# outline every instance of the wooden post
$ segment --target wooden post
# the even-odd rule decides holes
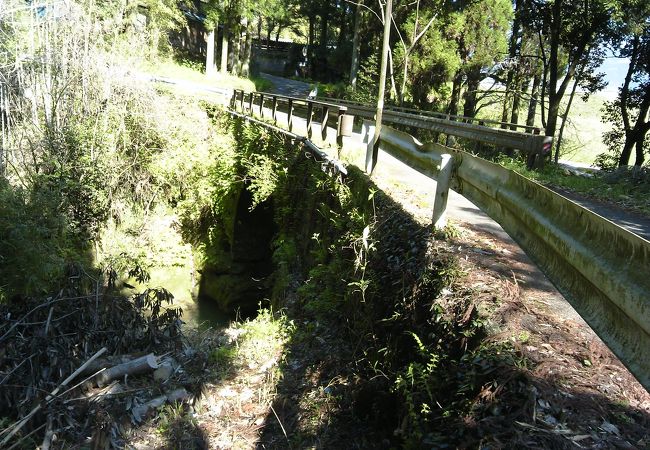
[[[325,142],[327,137],[327,124],[329,117],[329,108],[327,105],[323,105],[322,110],[321,131],[321,133],[322,141]]]
[[[275,95],[273,96],[272,107],[272,118],[274,122],[274,124],[277,124],[277,96]]]
[[[313,110],[313,102],[308,100],[307,105],[307,118],[306,116],[307,124],[307,137],[311,140],[312,134]]]
[[[376,165],[379,147],[379,142],[381,130],[384,101],[386,75],[389,51],[390,37],[392,18],[392,0],[387,0],[384,18],[383,41],[381,57],[380,76],[378,90],[378,94],[377,107],[375,117],[376,122],[372,148],[370,148],[366,155],[365,169],[367,173],[371,174]],[[337,142],[341,147],[342,143],[342,136],[337,136]],[[339,115],[339,123],[341,116]]]
[[[361,131],[361,135],[362,143],[367,144],[372,134],[374,134],[374,124],[368,120],[363,120],[362,123]],[[372,127],[372,132],[371,130]]]
[[[443,229],[446,225],[446,209],[452,172],[453,166],[453,160],[451,155],[447,154],[443,154],[441,157],[440,169],[437,179],[432,219],[433,227],[438,230]]]
[[[289,131],[292,131],[293,127],[292,114],[293,116],[293,99],[289,98],[288,102],[287,123]]]

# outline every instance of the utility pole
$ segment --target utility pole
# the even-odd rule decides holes
[[[387,0],[384,18],[384,24],[383,41],[380,74],[378,98],[375,120],[375,126],[374,135],[371,143],[368,147],[366,158],[366,172],[371,174],[376,165],[378,153],[383,111],[388,54],[389,50],[391,25],[392,19],[392,0]]]

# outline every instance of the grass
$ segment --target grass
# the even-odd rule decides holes
[[[627,178],[611,179],[608,173],[594,173],[592,177],[582,176],[577,176],[553,164],[549,164],[541,171],[528,171],[522,161],[502,156],[499,161],[500,164],[544,185],[554,186],[572,191],[605,203],[613,203],[621,207],[639,212],[650,216],[650,183],[646,182],[637,183]]]
[[[270,81],[257,77],[244,78],[218,72],[209,77],[205,74],[204,65],[196,61],[168,59],[154,64],[149,63],[141,69],[153,75],[167,78],[178,79],[194,83],[201,86],[210,87],[224,87],[236,89],[242,89],[246,91],[269,90],[273,86]]]
[[[581,163],[592,164],[597,156],[607,150],[602,138],[603,133],[611,129],[611,124],[601,122],[601,110],[604,104],[609,98],[605,93],[592,94],[586,102],[577,93],[573,101],[563,138],[562,150],[560,154],[560,159],[568,160]],[[479,116],[486,119],[501,120],[501,104],[495,104],[482,110]],[[528,109],[522,108],[519,115],[519,123],[524,122]],[[535,126],[542,127],[541,120],[541,113],[539,109],[535,121]],[[561,112],[568,101],[568,95],[566,95],[561,106]]]

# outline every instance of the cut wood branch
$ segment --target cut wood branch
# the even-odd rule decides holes
[[[152,371],[158,368],[158,364],[156,356],[152,353],[113,367],[102,372],[96,377],[95,381],[98,387],[103,387],[113,380],[121,378],[127,375],[135,375]]]
[[[124,364],[146,355],[146,353],[142,352],[141,353],[127,354],[120,355],[116,356],[109,356],[105,358],[100,358],[95,361],[85,369],[82,375],[86,375],[94,373],[99,371],[102,369],[107,369],[117,365]]]

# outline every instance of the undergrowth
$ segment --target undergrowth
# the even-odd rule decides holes
[[[290,152],[284,139],[263,129],[235,121],[234,131],[241,137],[238,148],[243,149],[239,175],[235,178],[263,199],[273,198],[277,231],[273,244],[275,269],[271,304],[287,310],[287,317],[295,322],[295,333],[288,343],[289,352],[299,354],[308,346],[314,353],[307,357],[312,371],[323,365],[331,369],[321,376],[348,379],[340,395],[331,396],[321,389],[300,401],[304,421],[290,442],[300,446],[313,444],[313,439],[334,439],[328,445],[335,445],[351,424],[366,427],[373,424],[367,439],[377,444],[385,440],[409,448],[473,441],[472,427],[460,426],[467,417],[481,417],[493,403],[487,397],[502,369],[515,360],[511,347],[484,342],[486,319],[480,315],[471,291],[462,288],[463,275],[454,258],[445,250],[444,233],[435,234],[417,224],[386,196],[376,190],[362,173],[351,166],[345,179],[322,171],[301,152]],[[351,418],[339,437],[317,436],[326,410]],[[214,355],[215,360],[230,359],[232,354],[223,349]],[[319,347],[329,348],[327,357],[317,351]],[[261,153],[256,158],[248,156],[253,150]],[[322,330],[329,330],[328,337],[323,337]],[[353,439],[361,439],[357,429]]]

